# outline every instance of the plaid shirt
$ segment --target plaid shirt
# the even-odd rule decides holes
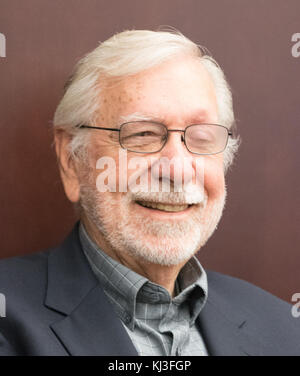
[[[173,299],[167,290],[163,287],[150,281],[146,278],[136,273],[105,254],[90,238],[81,223],[79,233],[82,246],[85,254],[96,276],[99,280],[107,296],[126,329],[139,355],[145,356],[186,355],[208,355],[205,345],[195,321],[207,299],[207,283],[206,274],[196,257],[191,258],[181,270],[176,281],[175,288],[176,295]]]

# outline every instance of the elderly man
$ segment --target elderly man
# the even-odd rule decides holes
[[[218,64],[201,48],[179,33],[143,31],[128,31],[112,36],[80,61],[66,86],[65,93],[56,111],[54,121],[56,151],[62,180],[67,197],[75,205],[81,220],[61,246],[35,255],[3,260],[0,264],[0,290],[7,299],[7,315],[0,320],[0,354],[19,355],[291,355],[300,354],[300,338],[299,323],[292,317],[289,305],[260,289],[240,280],[212,272],[205,272],[195,255],[213,233],[221,217],[226,195],[224,175],[233,158],[238,142],[232,132],[234,121],[230,89]]]

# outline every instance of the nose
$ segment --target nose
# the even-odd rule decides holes
[[[165,145],[159,154],[158,160],[160,164],[159,173],[159,178],[163,180],[169,179],[171,184],[175,186],[180,185],[187,184],[190,182],[194,181],[195,175],[195,156],[187,150],[184,141],[184,132],[180,130],[174,130],[170,129],[168,135],[168,139]]]
[[[164,156],[171,158],[174,156],[179,156],[179,153],[182,157],[186,157],[190,155],[190,154],[186,148],[184,141],[184,132],[183,130],[175,129],[169,129],[168,132],[168,138],[166,143],[164,147],[161,152]]]

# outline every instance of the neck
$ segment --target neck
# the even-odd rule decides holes
[[[152,263],[145,260],[133,257],[126,252],[114,249],[106,240],[103,235],[91,221],[87,217],[83,217],[82,222],[88,234],[98,247],[109,256],[126,267],[150,280],[152,282],[164,287],[169,293],[171,297],[175,297],[175,282],[179,273],[185,262],[177,265],[173,265],[169,266]]]

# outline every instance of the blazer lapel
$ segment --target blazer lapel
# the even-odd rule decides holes
[[[90,291],[78,307],[69,315],[64,319],[51,325],[52,329],[71,355],[102,356],[123,356],[138,355],[124,327],[120,320],[114,313],[112,307],[105,296],[101,287],[98,285]]]
[[[262,347],[258,338],[253,338],[249,329],[250,325],[247,316],[244,314],[233,312],[226,306],[226,302],[222,302],[222,298],[216,297],[214,293],[210,288],[209,293],[209,297],[197,320],[201,334],[207,347],[209,355],[216,356],[231,356],[262,355]]]
[[[63,315],[62,319],[49,325],[66,350],[72,355],[113,355],[117,356],[128,355],[138,355],[129,336],[121,321],[114,312],[113,308],[104,293],[98,281],[91,270],[81,248],[78,233],[78,224],[63,244],[49,255],[48,268],[48,285],[45,304],[48,308],[58,311]]]

